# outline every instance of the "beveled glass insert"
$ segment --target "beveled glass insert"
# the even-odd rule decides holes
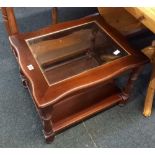
[[[53,84],[60,81],[65,79],[71,77],[98,66],[115,60],[128,55],[128,53],[115,43],[101,28],[97,22],[91,22],[80,25],[52,33],[40,36],[26,40],[27,43],[32,53],[40,67],[43,73],[49,84]]]

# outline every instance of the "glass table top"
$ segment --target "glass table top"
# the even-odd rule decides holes
[[[74,76],[91,69],[104,64],[129,55],[129,54],[114,42],[102,29],[100,25],[96,22],[91,22],[65,29],[44,35],[33,38],[27,39],[26,42],[29,47],[39,66],[49,85],[53,84],[66,79]]]

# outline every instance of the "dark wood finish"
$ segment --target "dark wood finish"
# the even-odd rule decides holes
[[[63,23],[55,24],[34,32],[19,34],[12,35],[10,38],[10,42],[16,52],[18,61],[22,75],[31,94],[41,119],[43,123],[44,135],[47,142],[53,141],[55,134],[70,126],[83,120],[93,115],[119,103],[127,99],[132,88],[134,82],[138,76],[139,70],[148,60],[143,54],[139,52],[135,52],[128,44],[122,36],[115,30],[108,25],[98,14],[96,14],[77,20]],[[43,35],[82,24],[91,22],[96,21],[100,26],[105,33],[116,43],[123,49],[130,54],[119,59],[106,64],[101,65],[77,75],[50,85],[45,79],[40,67],[27,44],[25,40],[31,38],[38,36]],[[133,70],[128,83],[124,90],[122,91],[115,86],[114,79],[119,76],[123,73],[130,70]],[[53,72],[47,70],[44,74],[50,74],[51,80],[53,75],[58,74],[57,72],[53,73]],[[93,53],[94,47],[95,37],[92,37],[92,44],[90,53]],[[33,66],[34,70],[29,70],[27,66],[31,64]],[[67,72],[62,71],[60,76],[66,76]],[[84,65],[89,68],[90,63]],[[96,65],[95,64],[91,61],[92,65]],[[75,66],[69,66],[74,68]]]
[[[13,8],[8,8],[2,7],[2,12],[3,20],[5,24],[6,29],[8,33],[8,35],[13,35],[18,33],[19,31],[15,17]]]
[[[97,86],[95,88],[91,88],[86,91],[79,93],[64,100],[54,106],[53,107],[53,129],[56,133],[59,132],[67,127],[68,127],[74,123],[77,123],[87,118],[92,115],[102,111],[105,109],[117,104],[118,102],[122,100],[120,96],[121,92],[114,84],[115,83],[111,83],[109,84]],[[63,112],[62,114],[62,110],[63,108]]]
[[[45,130],[43,130],[45,138],[47,143],[51,141],[53,141],[54,137],[54,133],[55,134],[53,130],[52,116],[53,108],[54,107],[50,106],[48,107],[43,109],[39,109],[39,113],[42,120],[43,125],[43,129]]]
[[[122,97],[125,102],[124,103],[127,101],[131,93],[131,91],[134,85],[134,82],[137,80],[138,76],[142,70],[143,66],[142,67],[134,68],[131,72],[126,86],[124,90],[123,89]]]

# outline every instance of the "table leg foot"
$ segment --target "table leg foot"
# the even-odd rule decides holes
[[[53,142],[54,138],[55,138],[55,134],[54,136],[53,132],[47,133],[44,131],[43,131],[46,143],[50,143]]]
[[[147,117],[151,116],[151,111],[149,110],[144,110],[143,114],[146,118]]]
[[[119,103],[120,108],[121,107],[124,107],[126,104],[128,100],[129,96],[129,95],[123,92],[121,95],[121,97],[123,101]]]

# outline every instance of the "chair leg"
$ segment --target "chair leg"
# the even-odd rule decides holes
[[[58,21],[58,11],[57,7],[53,7],[52,10],[52,24],[56,24]]]
[[[151,86],[150,83],[147,90],[147,94],[145,100],[144,109],[143,114],[145,117],[149,117],[151,115],[153,100],[154,94],[154,90]]]
[[[18,27],[14,13],[14,12],[13,8],[9,7],[2,7],[2,15],[6,30],[7,30],[9,36],[12,35],[19,33],[19,31]]]
[[[144,111],[143,112],[144,116],[148,117],[149,116],[151,115],[153,100],[153,99],[155,91],[155,64],[153,64],[154,66],[153,67],[152,74],[150,80],[149,87],[148,85],[147,93],[144,106]]]

